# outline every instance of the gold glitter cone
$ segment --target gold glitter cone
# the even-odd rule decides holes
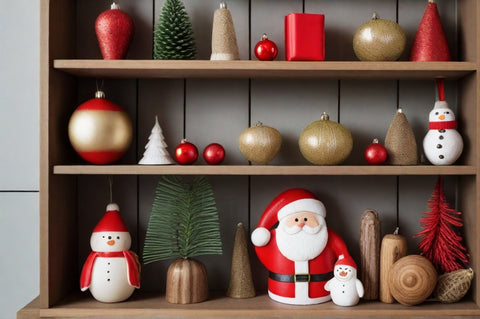
[[[255,290],[253,282],[247,246],[246,233],[245,229],[242,223],[238,223],[235,238],[232,258],[231,275],[229,286],[227,292],[227,296],[234,298],[251,298],[255,296]]]
[[[231,13],[227,8],[225,3],[222,2],[219,9],[216,10],[214,14],[212,36],[212,49],[211,60],[239,60],[239,54],[235,30]]]
[[[391,165],[418,165],[418,156],[416,140],[412,129],[402,109],[399,109],[395,115],[387,133],[385,140],[385,144],[388,154],[387,163]]]

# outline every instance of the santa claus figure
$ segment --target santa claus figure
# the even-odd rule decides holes
[[[269,296],[276,301],[289,304],[303,305],[323,303],[331,299],[329,292],[325,290],[325,283],[333,277],[333,270],[336,262],[341,255],[350,258],[345,244],[338,234],[327,228],[325,220],[326,210],[322,202],[316,198],[314,194],[304,189],[289,189],[276,197],[265,210],[256,229],[252,232],[251,239],[259,259],[269,271],[268,288]]]

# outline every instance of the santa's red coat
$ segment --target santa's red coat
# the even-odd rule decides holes
[[[348,253],[346,245],[339,235],[328,228],[328,240],[326,246],[320,255],[308,262],[310,275],[317,274],[325,274],[333,271],[335,263],[340,255],[344,255],[350,257]],[[267,245],[261,247],[257,246],[255,248],[257,255],[260,260],[269,271],[283,275],[295,275],[295,265],[294,261],[288,259],[280,252],[276,242],[276,230],[272,230],[270,240]],[[295,298],[295,283],[291,282],[281,282],[268,278],[268,290],[276,295],[289,298]],[[328,296],[329,292],[324,289],[324,285],[330,278],[324,281],[314,282],[309,282],[309,298],[316,298]]]

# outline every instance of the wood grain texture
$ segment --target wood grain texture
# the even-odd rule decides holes
[[[395,262],[389,272],[388,283],[389,289],[394,299],[404,305],[411,306],[419,304],[425,301],[433,292],[437,281],[437,271],[431,262],[425,257],[418,255],[410,255],[401,258]]]
[[[166,293],[166,300],[171,303],[178,304],[188,304],[202,302],[206,300],[209,294],[207,270],[203,264],[197,260],[189,258],[174,260],[169,267],[167,272]]]
[[[379,297],[380,263],[380,250],[381,228],[381,223],[378,214],[375,210],[367,210],[361,215],[360,226],[360,237],[359,241],[361,261],[361,280],[365,290],[363,299],[367,300],[377,300]]]
[[[406,239],[404,236],[396,234],[388,234],[383,237],[381,245],[380,258],[380,286],[379,293],[380,301],[387,303],[392,303],[395,301],[390,291],[389,282],[389,276],[390,270],[395,262],[406,255],[407,251],[407,246]]]

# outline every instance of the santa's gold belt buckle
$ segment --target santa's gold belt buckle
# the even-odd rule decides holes
[[[310,274],[295,274],[294,277],[294,282],[310,282],[311,277]]]

